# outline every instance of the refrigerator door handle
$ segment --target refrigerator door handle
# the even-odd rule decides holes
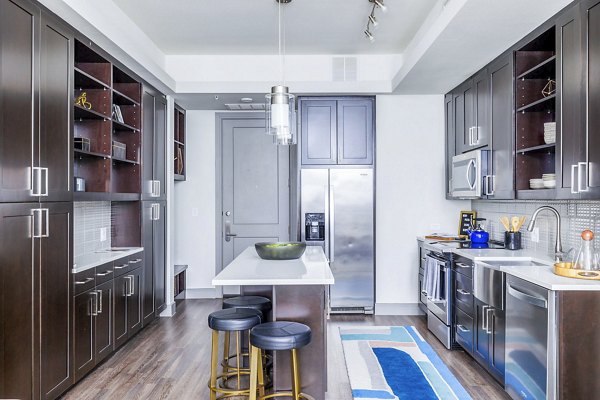
[[[330,204],[329,191],[329,185],[326,185],[323,187],[324,191],[324,198],[325,206],[324,211],[325,211],[324,215],[326,227],[325,228],[325,233],[324,250],[326,258],[329,258],[329,241],[331,237],[331,233],[329,225],[330,212],[329,208]]]
[[[330,243],[329,247],[330,249],[329,254],[330,252],[330,262],[335,262],[335,207],[334,190],[334,186],[330,184],[329,191],[329,205],[330,215],[329,220],[330,226],[329,231]]]

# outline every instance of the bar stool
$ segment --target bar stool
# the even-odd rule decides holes
[[[211,364],[211,373],[208,385],[210,392],[210,400],[217,400],[217,394],[222,394],[219,398],[223,398],[235,396],[249,396],[249,388],[242,388],[241,383],[241,375],[249,375],[249,371],[242,368],[240,364],[241,360],[241,347],[240,332],[248,330],[261,323],[262,319],[262,315],[259,311],[250,309],[239,309],[234,308],[216,311],[210,314],[208,318],[208,324],[212,331]],[[219,331],[227,333],[235,332],[236,336],[236,367],[223,368],[222,374],[218,374]],[[219,380],[225,381],[232,376],[237,376],[237,385],[235,389],[226,388],[217,384]],[[223,349],[224,356],[228,353],[228,349]]]
[[[235,297],[224,299],[222,308],[225,309],[235,308],[250,309],[256,310],[261,312],[263,322],[267,320],[266,315],[272,308],[272,304],[269,298],[261,296],[238,296]],[[230,360],[237,356],[229,354],[230,344],[230,332],[225,332],[224,347],[227,351],[224,354],[221,364],[225,372],[228,372],[228,368],[236,368],[230,365]],[[246,340],[242,345],[244,347],[240,357],[249,359],[249,346]],[[268,365],[272,364],[270,357],[269,357],[264,360]],[[250,371],[247,367],[244,371]],[[242,365],[244,365],[244,361],[242,361]]]
[[[301,386],[298,355],[298,349],[299,349],[309,344],[311,340],[311,329],[306,325],[294,322],[282,321],[261,324],[254,327],[250,333],[251,352],[250,365],[251,370],[250,375],[250,400],[257,400],[257,391],[259,400],[268,399],[278,397],[292,397],[293,400],[298,400],[303,399],[314,400],[314,398],[301,392]],[[290,392],[282,392],[265,395],[265,387],[262,362],[262,352],[265,350],[277,351],[286,350],[291,350],[291,368],[292,388]]]

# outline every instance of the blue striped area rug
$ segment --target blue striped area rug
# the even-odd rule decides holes
[[[412,326],[398,326],[394,327],[358,327],[340,328],[345,360],[354,399],[369,400],[383,399],[398,400],[470,400],[470,396],[431,347]]]

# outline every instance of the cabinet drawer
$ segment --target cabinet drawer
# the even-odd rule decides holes
[[[454,273],[455,289],[455,293],[456,305],[469,315],[473,316],[473,306],[474,308],[472,289],[473,286],[472,279],[458,273]]]
[[[96,285],[100,285],[113,279],[114,273],[113,264],[114,263],[110,262],[96,267],[95,272]]]
[[[455,325],[456,341],[467,351],[472,354],[473,350],[473,329],[474,325],[473,322],[473,318],[468,315],[459,309],[455,307]]]
[[[462,257],[459,256],[454,259],[453,265],[453,269],[457,272],[468,277],[468,278],[472,278],[473,276],[473,261],[469,259]]]
[[[136,266],[129,263],[130,259],[130,257],[125,257],[114,261],[114,275],[115,277],[120,276],[131,271]]]
[[[73,294],[76,295],[80,294],[95,287],[96,283],[95,282],[95,268],[90,268],[90,269],[74,274],[73,279],[73,288],[74,286]]]

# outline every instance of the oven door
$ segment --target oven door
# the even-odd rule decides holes
[[[451,323],[450,319],[449,306],[450,302],[449,299],[451,295],[450,287],[451,275],[450,270],[445,260],[441,260],[434,256],[428,254],[427,257],[430,258],[439,265],[439,283],[441,286],[440,295],[440,299],[433,299],[428,296],[427,303],[427,307],[429,311],[442,321],[445,325],[449,326]]]
[[[480,198],[482,195],[482,186],[483,181],[482,177],[483,173],[482,168],[484,165],[484,150],[476,150],[452,157],[452,176],[450,184],[453,197],[464,198]]]

